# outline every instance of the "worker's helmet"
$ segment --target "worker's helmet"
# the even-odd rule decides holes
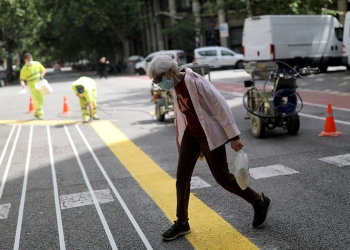
[[[78,85],[77,84],[76,89],[78,93],[83,93],[84,91],[84,86],[80,85]]]

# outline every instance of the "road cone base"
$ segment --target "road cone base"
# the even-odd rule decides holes
[[[334,132],[324,132],[324,131],[320,133],[319,136],[332,137],[333,137],[339,136],[343,133],[338,131]]]
[[[66,112],[62,112],[62,114],[72,114],[72,112],[70,111],[64,111]]]
[[[29,111],[26,113],[31,114],[35,113],[35,111]]]

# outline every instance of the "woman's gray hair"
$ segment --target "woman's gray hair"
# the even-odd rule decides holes
[[[179,67],[177,62],[168,55],[166,54],[158,54],[160,55],[156,55],[149,64],[147,70],[147,75],[151,80],[153,77],[153,73],[160,74],[164,73],[165,72],[170,68],[177,74],[179,71]]]

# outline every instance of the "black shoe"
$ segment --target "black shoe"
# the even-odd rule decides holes
[[[262,197],[264,201],[263,200],[260,204],[253,206],[254,210],[254,217],[253,222],[252,224],[253,228],[258,228],[264,225],[268,217],[268,213],[272,203],[270,198],[266,196],[262,193]]]
[[[174,221],[174,223],[171,227],[171,228],[164,232],[162,235],[163,240],[169,241],[172,240],[176,239],[178,236],[185,235],[191,232],[191,230],[188,222],[187,222],[184,224],[178,221]]]

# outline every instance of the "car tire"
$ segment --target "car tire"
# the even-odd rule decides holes
[[[145,75],[146,73],[144,69],[140,68],[135,70],[137,71],[136,72],[140,75]]]
[[[4,87],[6,83],[4,79],[0,79],[0,87]]]
[[[235,66],[236,69],[243,69],[244,67],[243,61],[238,61]]]

